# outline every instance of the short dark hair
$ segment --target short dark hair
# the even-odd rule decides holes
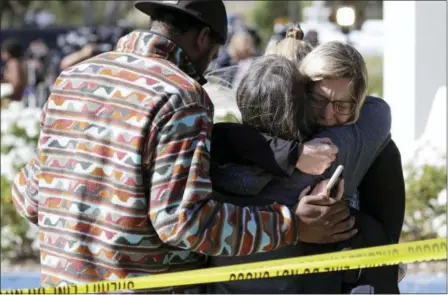
[[[295,63],[282,56],[276,55],[268,55],[256,59],[248,70],[248,74],[243,78],[237,90],[237,104],[241,113],[243,123],[254,127],[261,132],[274,136],[302,141],[311,131],[311,127],[306,105],[306,82],[302,77]]]
[[[157,8],[154,13],[151,17],[151,28],[162,24],[166,25],[169,31],[170,35],[175,36],[180,36],[184,34],[191,29],[195,29],[199,31],[206,27],[210,28],[210,35],[214,43],[220,43],[219,39],[219,35],[215,32],[207,25],[199,20],[186,14],[167,8]]]
[[[4,41],[1,47],[1,51],[3,52],[7,52],[11,57],[16,58],[20,58],[24,57],[25,53],[25,49],[23,45],[17,40],[13,38]]]

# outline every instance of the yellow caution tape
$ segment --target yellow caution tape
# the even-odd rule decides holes
[[[179,272],[145,276],[134,278],[110,281],[104,281],[86,284],[57,287],[11,290],[2,290],[0,294],[84,294],[89,293],[112,292],[126,290],[136,290],[189,285],[240,280],[244,280],[316,273],[393,265],[401,263],[412,263],[426,261],[447,259],[447,237],[428,240],[383,246],[337,252],[294,258],[281,259],[252,263]]]

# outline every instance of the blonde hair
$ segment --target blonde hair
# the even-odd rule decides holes
[[[351,45],[337,41],[331,41],[318,46],[307,55],[303,60],[300,67],[300,71],[303,76],[310,81],[317,82],[326,79],[351,79],[350,90],[352,96],[357,103],[353,116],[346,124],[350,124],[354,123],[358,120],[361,108],[365,100],[366,96],[368,76],[365,62],[360,52]]]
[[[292,61],[300,64],[303,59],[306,55],[312,51],[312,46],[307,42],[303,41],[304,33],[298,25],[296,25],[288,30],[286,38],[285,38],[274,45],[272,45],[266,49],[265,55],[275,54],[283,56]]]

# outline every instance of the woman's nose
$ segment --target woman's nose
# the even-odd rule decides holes
[[[334,110],[333,105],[332,103],[328,103],[324,110],[324,118],[327,119],[333,119],[333,118],[335,114]]]

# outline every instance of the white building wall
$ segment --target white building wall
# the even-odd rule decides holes
[[[405,162],[409,161],[412,157],[418,141],[426,133],[431,133],[434,138],[442,132],[446,132],[446,109],[433,108],[436,113],[430,114],[437,92],[446,86],[446,2],[442,1],[384,1],[384,98],[391,105],[393,119],[392,136],[400,149]],[[439,130],[424,131],[430,116],[445,117],[443,126],[439,126]],[[446,142],[444,147],[446,151]]]

